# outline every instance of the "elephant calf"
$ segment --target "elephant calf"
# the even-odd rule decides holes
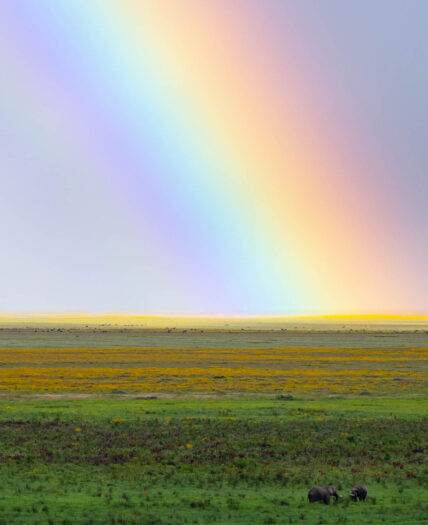
[[[336,501],[338,500],[339,496],[334,486],[316,486],[311,488],[308,494],[308,499],[310,503],[319,501],[323,501],[327,506],[330,502],[330,496],[334,496]]]
[[[357,501],[357,500],[361,501],[365,501],[367,494],[367,488],[363,485],[354,485],[352,489],[350,495],[350,499],[353,501]]]

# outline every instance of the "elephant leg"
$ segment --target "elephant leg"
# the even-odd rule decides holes
[[[325,495],[323,500],[324,502],[324,504],[329,505],[330,503],[330,495],[326,494],[328,495]]]

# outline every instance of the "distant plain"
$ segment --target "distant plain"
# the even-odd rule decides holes
[[[243,326],[247,321],[183,322],[159,326],[154,322],[104,319],[66,320],[0,320],[0,523],[139,523],[155,525],[300,523],[315,524],[426,524],[428,473],[426,458],[428,427],[428,333],[424,319],[380,320],[279,321]],[[328,506],[307,503],[306,493],[313,484],[335,484],[343,497],[338,503]],[[370,495],[366,504],[352,503],[347,496],[353,483],[366,483]]]

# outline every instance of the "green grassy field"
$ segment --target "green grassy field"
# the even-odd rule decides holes
[[[79,327],[4,327],[0,326],[0,348],[67,348],[84,347],[88,348],[117,347],[200,348],[233,348],[320,347],[353,348],[363,347],[372,348],[406,348],[427,346],[427,333],[423,326],[413,330],[398,331],[390,327],[380,331],[370,330],[362,326],[346,330],[320,330],[315,327],[310,331],[291,326],[283,330],[247,330],[232,328],[224,330],[186,329],[157,330],[136,328],[128,328],[114,329],[110,327],[95,326],[91,328]]]
[[[194,523],[206,524],[321,523],[426,523],[428,508],[427,495],[428,473],[424,459],[428,433],[428,398],[397,399],[379,398],[290,399],[278,398],[142,399],[8,399],[0,402],[0,523],[136,523],[169,524]],[[314,484],[334,484],[344,496],[336,505],[308,504],[306,496],[308,489]],[[369,497],[366,503],[351,503],[347,497],[350,487],[356,482],[368,485]]]
[[[36,332],[34,328],[0,333],[0,359],[2,389],[0,395],[0,524],[123,523],[162,525],[197,524],[400,524],[422,524],[428,521],[428,475],[426,452],[428,446],[427,339],[425,332],[318,333],[258,332],[246,333],[204,332],[160,333],[139,331],[94,333],[89,330]],[[299,390],[297,382],[294,391],[263,391],[260,381],[256,392],[179,389],[179,382],[192,367],[199,366],[201,383],[215,366],[233,372],[244,356],[249,371],[272,370],[271,387],[280,388],[283,375],[274,376],[279,368],[286,375],[297,366],[303,375],[317,369],[325,380],[324,388]],[[172,390],[159,391],[88,389],[85,381],[96,363],[102,381],[103,370],[116,370],[119,378],[125,369],[176,368],[181,372]],[[374,372],[389,378],[371,391],[338,394],[329,383],[329,373],[335,370],[352,371],[356,368],[365,371],[361,381],[369,383]],[[315,484],[334,484],[342,497],[336,505],[308,504],[307,492]],[[351,486],[361,482],[369,488],[367,503],[352,503],[348,497]],[[43,389],[26,390],[28,383],[47,374],[58,374]],[[61,377],[71,373],[73,389],[61,388]],[[49,348],[80,348],[76,351],[42,351]],[[341,382],[352,385],[352,375],[344,374]],[[81,349],[90,338],[87,353]],[[135,336],[136,345],[129,345],[129,339]]]

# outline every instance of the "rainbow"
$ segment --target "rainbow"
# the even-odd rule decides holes
[[[407,225],[408,211],[416,206],[413,196],[404,196],[400,210],[385,181],[395,178],[398,192],[407,181],[387,162],[381,145],[375,150],[365,116],[355,109],[358,99],[342,85],[346,78],[337,74],[338,57],[297,2],[166,0],[92,0],[17,2],[10,0],[0,4],[0,61],[8,72],[2,83],[1,110],[8,128],[2,172],[10,175],[9,192],[24,181],[22,213],[27,220],[9,228],[10,238],[23,233],[32,246],[28,260],[20,249],[11,258],[15,280],[24,279],[20,294],[6,293],[0,306],[9,311],[106,311],[174,314],[301,315],[343,313],[427,313],[426,259],[420,248],[422,234],[417,217]]]

